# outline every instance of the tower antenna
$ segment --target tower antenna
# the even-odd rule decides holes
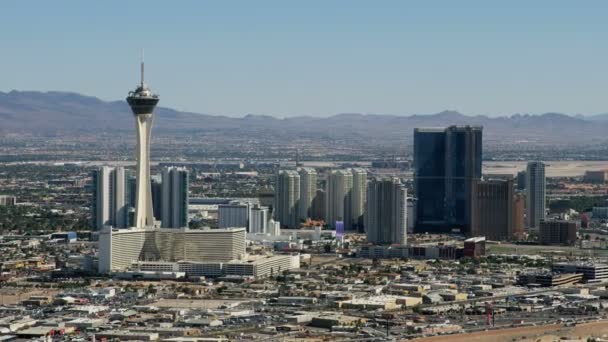
[[[141,54],[141,85],[143,89],[144,83],[144,49],[142,49]]]

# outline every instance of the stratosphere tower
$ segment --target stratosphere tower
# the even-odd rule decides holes
[[[151,131],[154,117],[153,112],[159,100],[158,96],[152,93],[144,82],[144,63],[142,59],[141,66],[141,80],[139,85],[134,91],[130,91],[126,99],[134,115],[136,126],[137,139],[136,156],[137,166],[135,216],[134,223],[134,227],[141,228],[154,226],[154,221],[151,188],[150,167],[150,153]]]

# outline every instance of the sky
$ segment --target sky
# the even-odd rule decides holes
[[[381,0],[231,1],[61,1],[2,0],[0,6],[0,91],[21,90],[55,90],[76,92],[109,100],[123,99],[138,83],[141,49],[145,50],[146,82],[161,97],[160,105],[186,111],[233,116],[261,114],[283,117],[302,115],[326,116],[338,113],[369,113],[402,115],[435,113],[445,110],[456,110],[466,114],[495,116],[522,113],[538,114],[552,112],[587,115],[608,112],[608,1],[572,1],[550,0],[521,1],[453,0],[385,1]]]

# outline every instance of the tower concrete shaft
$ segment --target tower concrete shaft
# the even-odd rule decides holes
[[[153,113],[145,114],[135,115],[137,134],[137,168],[136,199],[135,218],[134,223],[135,227],[146,227],[153,226],[154,222],[151,187],[150,168],[150,149],[151,133],[153,121]]]

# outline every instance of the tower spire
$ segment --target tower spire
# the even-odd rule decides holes
[[[144,83],[144,51],[142,48],[141,61],[141,85],[143,89]]]
[[[299,149],[296,149],[296,167],[299,167],[300,165],[300,155],[299,151],[300,153]]]

